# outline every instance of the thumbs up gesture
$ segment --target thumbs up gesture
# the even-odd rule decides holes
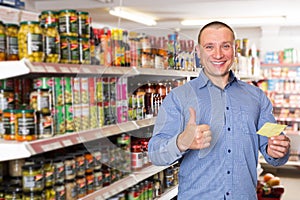
[[[206,148],[210,146],[211,138],[212,140],[211,135],[210,126],[206,124],[197,125],[196,122],[196,112],[193,108],[189,108],[190,113],[190,117],[186,127],[184,131],[178,135],[177,140],[177,145],[180,151],[182,152],[187,150],[188,149],[202,149]]]

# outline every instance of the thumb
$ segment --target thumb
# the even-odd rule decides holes
[[[196,112],[191,106],[189,109],[190,114],[190,118],[189,119],[188,124],[195,125],[196,125]]]

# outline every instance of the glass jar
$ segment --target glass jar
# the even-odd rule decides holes
[[[100,170],[102,166],[101,160],[102,156],[102,154],[100,150],[98,149],[93,149],[91,152],[94,158],[94,170]]]
[[[61,45],[60,44],[61,52],[61,57],[60,61],[61,63],[74,64],[78,64],[79,62],[79,47],[77,37],[61,36],[61,41],[60,39]]]
[[[77,12],[78,18],[78,37],[83,38],[89,38],[90,36],[90,20],[89,13],[87,12]]]
[[[90,51],[90,43],[88,38],[79,38],[79,64],[91,64]]]
[[[14,159],[16,160],[11,160],[7,163],[9,163],[9,175],[12,177],[21,177],[22,175],[22,167],[25,163],[25,159]]]
[[[19,141],[31,141],[37,139],[35,124],[35,117],[34,110],[30,109],[26,110],[16,110],[16,127],[17,125],[16,132],[16,140]]]
[[[24,192],[23,195],[22,200],[44,200],[43,194],[42,191],[37,191],[35,192]]]
[[[62,157],[58,157],[53,160],[54,170],[54,176],[55,184],[64,183],[65,170],[64,163],[64,159]]]
[[[56,183],[54,186],[55,195],[55,199],[58,200],[64,200],[66,199],[65,188],[65,184],[63,183]]]
[[[51,159],[46,159],[44,163],[44,169],[45,183],[45,187],[51,187],[55,184],[54,175],[55,168],[53,162],[53,160]]]
[[[77,198],[81,198],[85,196],[87,191],[86,185],[86,181],[85,176],[78,176],[76,177],[77,191]]]
[[[131,166],[132,170],[137,170],[142,168],[143,166],[144,161],[143,157],[143,153],[142,150],[141,145],[135,144],[137,145],[133,145],[131,149]]]
[[[73,156],[66,156],[64,160],[65,172],[65,180],[68,180],[75,179],[76,173],[76,168],[75,161]]]
[[[53,136],[54,135],[53,124],[53,117],[51,112],[52,110],[52,90],[53,84],[54,82],[52,78],[48,77],[41,77],[33,80],[33,86],[34,90],[30,93],[30,107],[36,111],[37,125],[37,132],[38,138],[48,138]]]
[[[20,28],[18,34],[18,41],[19,55],[19,59],[26,58],[30,60],[32,62],[43,62],[44,58],[43,45],[43,37],[42,28],[40,27],[40,23],[36,21],[24,21],[20,23]]]
[[[12,109],[7,109],[3,110],[3,115],[2,117],[4,130],[3,137],[3,139],[8,140],[15,140],[16,136],[16,111]]]
[[[71,10],[66,9],[65,10],[61,10],[59,11],[58,20],[59,28],[59,32],[61,36],[69,36],[78,37],[78,19],[76,10],[69,9]]]
[[[9,187],[5,190],[5,194],[4,199],[9,200],[22,200],[22,188],[18,187],[11,186]]]
[[[81,176],[85,175],[85,159],[84,154],[80,152],[78,152],[74,153],[74,154],[76,166],[76,176]]]
[[[52,200],[56,199],[55,196],[56,198],[55,188],[52,186],[48,187],[47,186],[44,190],[44,194],[45,198],[42,200]]]
[[[89,173],[93,172],[94,168],[94,159],[93,155],[89,152],[88,151],[84,153],[85,158],[86,162],[84,163],[86,163],[85,168],[85,173]]]
[[[94,172],[94,189],[97,190],[101,189],[103,186],[103,174],[101,169],[95,169]]]
[[[19,26],[16,24],[6,24],[6,60],[10,61],[13,60],[19,60],[18,49],[18,36]]]
[[[50,63],[58,63],[60,59],[60,38],[59,33],[55,24],[46,24],[44,25],[43,26],[44,45],[45,53],[45,62]]]
[[[0,23],[0,61],[5,61],[6,59],[6,35],[5,26],[1,20]]]
[[[46,11],[42,11],[40,17],[39,16],[40,22],[40,23],[45,25],[45,24],[49,25],[50,24],[54,24],[52,25],[58,26],[58,12],[50,10],[44,10]]]
[[[3,137],[3,135],[5,131],[3,125],[4,121],[2,120],[3,118],[3,110],[8,109],[13,109],[15,105],[15,99],[14,101],[15,95],[14,90],[5,86],[3,87],[0,86],[0,88],[4,88],[2,89],[0,89],[0,123],[0,137]],[[4,89],[5,88],[7,89]]]
[[[22,174],[23,178],[22,180],[23,192],[30,192],[43,191],[44,187],[44,173],[43,168],[41,164],[33,164],[31,165],[24,165],[22,168]]]
[[[86,173],[86,177],[85,175],[86,181],[86,189],[87,187],[86,193],[89,194],[95,191],[94,188],[94,176],[93,172],[89,172],[91,173]]]
[[[76,200],[77,198],[77,188],[76,183],[74,179],[69,179],[71,180],[66,180],[65,184],[66,200]]]

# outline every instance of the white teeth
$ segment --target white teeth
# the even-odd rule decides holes
[[[222,64],[224,62],[211,62],[214,64]]]

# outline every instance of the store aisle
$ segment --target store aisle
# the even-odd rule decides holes
[[[280,177],[281,181],[281,184],[284,186],[285,190],[285,191],[282,196],[281,200],[300,200],[300,166],[299,168],[293,167],[288,167],[285,166],[285,167],[274,168],[270,167],[263,167],[264,171],[264,173],[269,172],[270,172],[279,177]]]

